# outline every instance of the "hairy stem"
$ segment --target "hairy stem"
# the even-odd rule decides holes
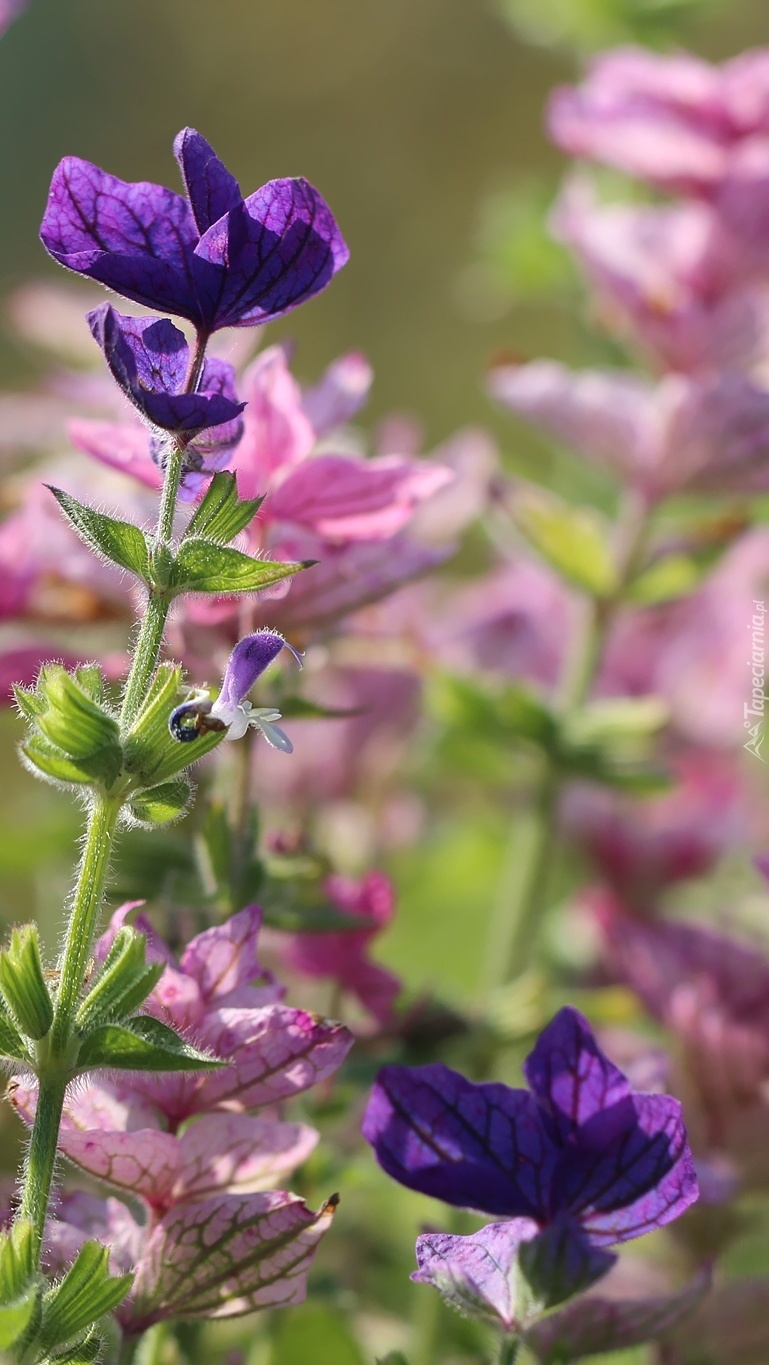
[[[519,1339],[509,1337],[505,1337],[502,1341],[500,1351],[498,1357],[498,1365],[515,1365],[518,1356],[519,1346]]]
[[[96,791],[92,799],[74,896],[62,954],[52,1030],[40,1046],[38,1103],[22,1183],[20,1217],[31,1219],[35,1230],[39,1260],[56,1160],[57,1144],[66,1087],[71,1074],[73,1026],[99,922],[122,797]],[[166,595],[151,592],[141,624],[125,692],[122,719],[124,729],[134,720],[158,663],[170,602]],[[184,443],[176,441],[167,461],[157,525],[157,542],[168,543],[172,537],[175,506],[184,465]],[[186,391],[193,392],[197,386],[203,366],[207,337],[198,334],[186,382]]]

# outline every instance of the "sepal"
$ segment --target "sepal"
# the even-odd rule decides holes
[[[145,581],[149,579],[150,566],[148,545],[144,533],[135,525],[111,517],[81,503],[77,499],[57,488],[49,486],[61,509],[80,538],[90,549]]]
[[[74,760],[91,757],[106,748],[113,748],[120,757],[118,725],[116,721],[62,665],[56,663],[43,665],[36,690],[46,707],[36,719],[36,724],[45,737]]]
[[[39,1308],[42,1285],[35,1273],[35,1235],[32,1223],[26,1220],[17,1220],[7,1232],[0,1233],[0,1350],[6,1350],[31,1335],[39,1318]]]
[[[108,1024],[97,1026],[81,1043],[76,1070],[85,1071],[103,1067],[125,1070],[165,1072],[214,1070],[224,1064],[199,1051],[160,1021],[149,1016],[136,1016],[122,1025]]]
[[[118,930],[96,981],[81,1005],[76,1018],[77,1028],[83,1033],[106,1021],[118,1023],[130,1017],[145,1001],[164,971],[164,963],[146,963],[146,937],[130,926],[123,925]]]
[[[129,806],[130,813],[137,823],[149,828],[177,820],[187,811],[192,795],[192,788],[188,782],[182,779],[157,785],[143,791],[132,800]]]
[[[189,592],[228,595],[262,590],[310,566],[310,562],[292,562],[282,563],[253,558],[234,548],[199,535],[184,540],[177,553],[175,568],[175,593]]]
[[[227,544],[249,525],[258,512],[264,497],[240,501],[238,496],[236,475],[226,471],[214,475],[204,496],[189,523],[184,537],[201,536],[221,544]]]
[[[26,767],[37,775],[62,785],[96,785],[111,786],[120,772],[120,765],[110,751],[105,750],[90,758],[75,761],[69,758],[57,747],[46,741],[42,735],[34,735],[21,746],[20,751]]]
[[[46,1357],[45,1365],[89,1365],[103,1357],[104,1343],[98,1331],[92,1330],[77,1342],[60,1353]]]
[[[125,741],[124,747],[126,772],[131,776],[136,788],[156,788],[163,786],[185,769],[216,747],[223,739],[225,731],[202,733],[188,744],[180,745],[169,733],[169,717],[178,703],[182,685],[182,671],[177,665],[161,664],[154,677],[143,705]],[[141,804],[142,798],[138,796],[133,799]],[[147,817],[139,816],[143,823]]]
[[[10,1058],[20,1061],[26,1065],[31,1064],[31,1058],[28,1052],[23,1039],[10,1020],[4,1013],[0,1013],[0,1058]]]
[[[35,1040],[43,1039],[49,1031],[53,1021],[53,1005],[44,977],[39,951],[37,925],[30,924],[18,929],[13,929],[9,947],[0,953],[0,991],[14,1021],[25,1035]]]
[[[40,1345],[48,1352],[71,1341],[89,1328],[101,1317],[115,1308],[125,1298],[133,1281],[133,1274],[114,1277],[109,1274],[109,1251],[97,1242],[86,1242],[62,1281],[45,1295],[42,1306],[42,1322],[39,1331]],[[72,1349],[80,1351],[83,1343]],[[78,1354],[73,1358],[77,1360],[84,1358]]]

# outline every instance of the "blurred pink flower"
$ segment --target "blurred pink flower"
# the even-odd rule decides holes
[[[719,67],[685,53],[665,55],[626,46],[600,55],[592,61],[582,85],[558,89],[550,99],[549,130],[555,142],[571,155],[606,163],[663,189],[685,194],[712,195],[729,173],[735,154],[746,139],[769,137],[769,50],[749,51]]]
[[[597,786],[575,785],[568,790],[561,812],[566,829],[591,858],[600,875],[625,904],[642,914],[653,911],[667,888],[681,880],[705,875],[722,854],[739,840],[745,830],[748,800],[735,765],[718,752],[689,749],[678,755],[671,765],[676,782],[672,789],[654,797],[631,798]]]
[[[643,376],[625,371],[573,371],[556,362],[544,360],[496,369],[490,375],[490,392],[503,404],[579,454],[608,467],[619,479],[636,487],[652,502],[684,489],[738,493],[769,489],[769,392],[740,375],[719,375],[703,380],[670,373],[655,384]]]
[[[283,952],[283,958],[289,968],[307,976],[325,978],[335,982],[342,991],[352,994],[382,1028],[392,1020],[394,1005],[401,990],[401,981],[393,973],[368,958],[369,947],[391,920],[395,910],[395,893],[391,882],[383,873],[373,871],[358,880],[334,874],[325,879],[323,889],[333,905],[344,913],[369,919],[372,927],[342,932],[293,934]]]
[[[769,353],[769,290],[751,278],[743,242],[736,240],[712,205],[691,201],[664,206],[599,204],[590,182],[581,176],[568,182],[552,218],[553,233],[574,253],[593,290],[599,319],[608,329],[649,356],[656,368],[691,373],[731,370],[747,371]]]

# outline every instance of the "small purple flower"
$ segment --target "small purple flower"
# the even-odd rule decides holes
[[[286,313],[320,291],[347,260],[349,253],[331,212],[319,193],[303,178],[273,180],[244,200],[238,184],[201,135],[189,128],[179,134],[174,143],[188,198],[151,182],[126,183],[78,157],[64,157],[54,174],[41,230],[42,241],[49,253],[65,267],[98,281],[140,304],[189,319],[203,337],[226,326],[255,326]]]
[[[257,679],[285,647],[291,651],[301,666],[300,655],[276,632],[264,630],[243,638],[231,653],[218,697],[213,702],[205,689],[198,689],[188,701],[175,708],[169,720],[170,733],[183,743],[192,740],[207,729],[227,729],[227,740],[241,739],[251,725],[259,730],[270,745],[287,753],[294,752],[290,738],[274,723],[281,719],[281,713],[273,708],[254,708],[246,698]]]
[[[569,1222],[579,1236],[597,1249],[628,1240],[676,1219],[697,1197],[697,1184],[679,1102],[666,1095],[633,1093],[626,1077],[603,1055],[585,1019],[572,1007],[561,1010],[539,1039],[524,1068],[531,1091],[511,1089],[498,1083],[474,1084],[439,1063],[417,1068],[389,1066],[380,1071],[364,1117],[363,1130],[384,1170],[406,1186],[450,1203],[509,1219],[530,1218],[543,1230]]]
[[[589,1287],[611,1269],[617,1259],[612,1253],[596,1248],[570,1226],[570,1219],[561,1219],[542,1234],[537,1223],[526,1217],[489,1224],[467,1237],[433,1232],[419,1236],[416,1246],[418,1269],[411,1277],[414,1281],[433,1285],[452,1306],[474,1318],[483,1321],[514,1335],[526,1329],[529,1320],[538,1318],[542,1310]]]
[[[104,304],[87,315],[93,336],[104,352],[111,373],[127,398],[152,425],[190,440],[205,428],[235,423],[246,404],[236,401],[234,368],[226,362],[212,358],[205,361],[197,391],[185,392],[190,363],[190,350],[184,334],[167,319],[128,317],[120,314],[109,304]],[[233,445],[243,427],[238,423],[233,435]]]

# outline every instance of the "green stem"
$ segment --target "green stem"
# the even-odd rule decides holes
[[[60,980],[56,999],[51,1041],[51,1057],[61,1057],[65,1054],[88,965],[97,928],[111,857],[115,832],[122,802],[122,798],[95,793],[90,810],[84,845],[65,943],[59,966]]]
[[[501,985],[525,970],[536,948],[541,917],[546,904],[549,871],[556,837],[556,821],[563,776],[554,761],[543,755],[530,815],[523,824],[517,819],[505,859],[490,937],[494,978]],[[629,490],[622,504],[618,521],[616,543],[617,588],[610,598],[585,602],[585,618],[576,636],[574,651],[565,668],[558,699],[558,712],[564,719],[580,709],[588,698],[602,658],[608,633],[642,558],[650,525],[650,505],[634,491]]]
[[[73,1027],[98,925],[122,801],[122,797],[96,791],[91,804],[78,876],[63,950],[51,1033],[39,1046],[38,1101],[23,1178],[19,1216],[33,1221],[39,1259],[56,1162],[57,1144],[66,1088],[71,1072]],[[122,720],[126,729],[139,709],[158,662],[171,599],[151,591],[140,629],[125,692]],[[157,540],[165,544],[172,538],[175,507],[184,463],[184,445],[176,441],[167,463],[157,525]],[[202,370],[207,339],[199,333],[190,364],[185,390],[194,392]]]
[[[17,1218],[32,1222],[35,1231],[36,1255],[39,1260],[57,1154],[57,1140],[67,1080],[65,1075],[41,1077],[35,1118],[24,1170],[22,1193]]]
[[[498,1361],[498,1365],[515,1365],[518,1356],[519,1346],[519,1339],[507,1337],[502,1340]]]

